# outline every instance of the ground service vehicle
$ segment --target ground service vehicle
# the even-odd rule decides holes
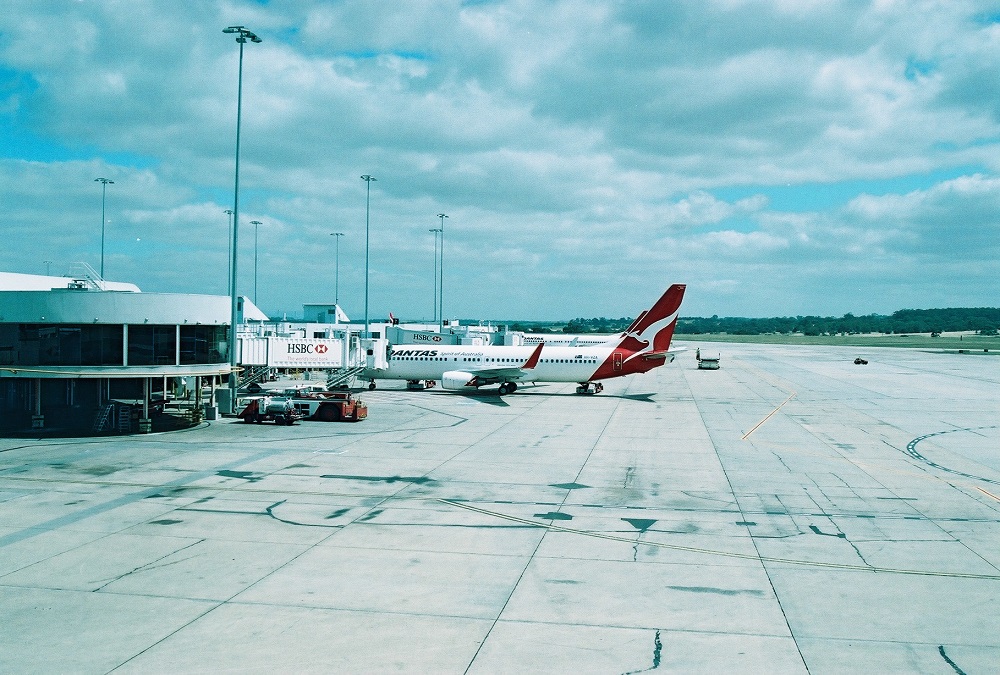
[[[296,409],[307,419],[332,422],[356,422],[366,419],[368,411],[367,407],[361,400],[354,398],[350,392],[344,391],[321,391],[317,392],[305,392],[291,399]]]
[[[278,424],[292,425],[297,420],[304,416],[295,407],[292,399],[284,397],[265,397],[254,398],[239,415],[245,422],[260,423],[266,421],[272,421]]]
[[[719,369],[721,356],[717,353],[707,355],[700,355],[698,359],[698,369],[711,370]]]
[[[367,418],[367,406],[361,401],[353,397],[350,392],[305,392],[292,396],[260,397],[251,399],[250,403],[238,416],[248,422],[274,421],[279,424],[291,424],[300,419],[306,419],[333,422],[356,422]]]

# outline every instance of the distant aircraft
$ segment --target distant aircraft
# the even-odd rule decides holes
[[[643,312],[621,335],[602,344],[586,346],[546,346],[542,343],[534,346],[446,346],[427,348],[410,345],[392,346],[388,358],[388,369],[367,370],[363,375],[370,380],[369,389],[375,389],[375,378],[406,380],[412,389],[433,386],[439,379],[444,389],[457,390],[499,384],[499,395],[513,393],[521,382],[578,382],[577,394],[592,394],[603,390],[602,380],[648,371],[674,360],[670,344],[686,285],[676,284],[670,287],[650,309]]]

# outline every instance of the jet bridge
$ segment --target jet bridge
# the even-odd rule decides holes
[[[275,369],[326,370],[329,387],[349,385],[353,379],[369,368],[384,369],[387,365],[387,340],[362,340],[358,333],[347,330],[323,332],[324,337],[303,337],[304,331],[287,331],[282,335],[265,335],[242,333],[238,341],[238,363],[245,373],[254,373],[258,379]]]

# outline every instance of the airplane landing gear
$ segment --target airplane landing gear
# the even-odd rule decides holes
[[[586,382],[584,383],[580,383],[576,390],[576,394],[587,395],[591,395],[602,392],[604,387],[602,383],[598,382],[592,383]]]
[[[502,396],[513,393],[517,388],[517,384],[513,382],[506,382],[499,385],[498,394]]]
[[[376,384],[374,379],[373,379],[369,382],[368,389],[371,390],[375,390],[376,388]]]

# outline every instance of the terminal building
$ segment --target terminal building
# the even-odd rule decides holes
[[[204,414],[212,415],[235,408],[228,399],[231,297],[218,295],[146,293],[133,284],[105,281],[87,264],[77,263],[69,276],[44,276],[0,272],[0,430],[63,430],[75,432],[149,432],[153,416],[178,395],[193,396],[192,408],[199,409],[204,391]],[[349,382],[367,368],[384,367],[387,348],[384,340],[361,340],[364,326],[338,323],[347,316],[333,314],[334,323],[273,321],[243,296],[237,302],[237,370],[241,387],[268,379],[275,373],[322,377],[332,384]],[[378,324],[379,334],[383,336],[386,324]]]
[[[84,264],[77,275],[61,277],[0,273],[0,429],[47,428],[125,430],[125,420],[114,420],[115,404],[133,403],[132,411],[139,411],[136,430],[149,431],[150,406],[162,405],[178,378],[196,378],[214,384],[229,376],[228,335],[231,306],[227,296],[145,293],[132,284],[106,282]],[[260,313],[243,301],[248,312]]]
[[[146,293],[133,284],[105,281],[85,263],[77,263],[69,276],[45,276],[0,272],[0,430],[64,430],[74,432],[149,432],[154,418],[173,398],[194,395],[193,409],[204,405],[204,415],[236,411],[227,385],[231,369],[228,351],[231,297],[218,295]],[[397,320],[369,323],[367,338],[365,324],[352,323],[337,305],[303,305],[303,321],[273,321],[245,297],[238,299],[236,357],[239,387],[261,384],[280,374],[312,379],[322,378],[327,386],[350,385],[360,376],[369,380],[387,366],[392,344],[475,345],[524,344],[529,341],[523,333],[508,333],[491,326],[462,326],[456,321],[400,325]]]

